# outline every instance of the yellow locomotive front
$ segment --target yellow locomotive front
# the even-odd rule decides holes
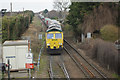
[[[63,32],[57,31],[49,31],[51,32],[46,32],[46,44],[47,52],[52,54],[61,53],[62,53],[63,47]]]

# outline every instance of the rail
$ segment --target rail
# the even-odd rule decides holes
[[[63,71],[65,76],[66,76],[66,79],[69,80],[70,80],[69,74],[68,74],[67,70],[63,61],[63,59],[60,55],[60,59],[61,65],[59,62],[59,65]]]
[[[95,72],[98,72],[103,78],[107,78],[104,74],[97,69],[94,65],[89,63],[77,50],[71,45],[70,44],[67,40],[64,39],[64,40],[76,53],[84,60],[95,70],[97,71]],[[90,72],[90,73],[92,76],[94,75]],[[67,50],[65,47],[63,48],[66,50]],[[75,59],[74,61],[76,62]],[[68,54],[68,51],[67,52]],[[70,53],[69,52],[69,54],[70,54]],[[77,62],[77,64],[78,64],[78,63]],[[89,71],[88,70],[88,72],[89,72]],[[85,73],[84,72],[84,74],[85,74]]]
[[[85,71],[84,70],[75,59],[71,54],[72,53],[68,52],[68,51],[64,46],[64,50],[68,53],[71,58],[75,63],[80,70],[82,71],[85,76],[85,77],[89,78],[89,77]]]
[[[49,75],[51,80],[53,80],[54,76],[53,75],[52,62],[52,56],[50,56],[50,60],[49,67],[50,68],[49,71]]]
[[[59,62],[57,63],[58,65],[61,69],[64,74],[65,78],[68,80],[70,80],[70,78],[66,68],[63,61],[62,62],[62,58],[63,57],[59,56]],[[51,80],[53,80],[55,77],[53,70],[53,56],[50,56],[49,71],[48,69],[48,72]]]

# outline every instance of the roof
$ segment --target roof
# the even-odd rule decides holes
[[[57,27],[53,26],[49,28],[48,27],[47,32],[53,31],[57,31],[62,32],[62,31],[61,27]]]
[[[28,40],[17,40],[13,41],[5,41],[3,44],[3,46],[8,46],[21,45],[28,45]]]
[[[56,24],[51,24],[48,28],[46,32],[55,31],[63,32],[62,31],[62,29],[60,25]]]
[[[56,27],[61,28],[61,25],[55,24],[51,24],[50,23],[49,28]]]
[[[48,29],[47,32],[53,31],[57,31],[62,32],[62,30],[56,29]]]

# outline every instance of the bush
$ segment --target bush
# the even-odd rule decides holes
[[[113,42],[117,40],[118,38],[118,27],[117,27],[113,25],[106,25],[102,28],[101,29],[100,31],[102,39],[106,40],[107,41],[113,41]]]

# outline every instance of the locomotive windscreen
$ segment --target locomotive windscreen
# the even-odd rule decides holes
[[[47,39],[53,39],[54,35],[53,37],[53,34],[47,34]]]
[[[62,34],[60,33],[56,33],[55,35],[55,39],[61,39],[62,38]]]

